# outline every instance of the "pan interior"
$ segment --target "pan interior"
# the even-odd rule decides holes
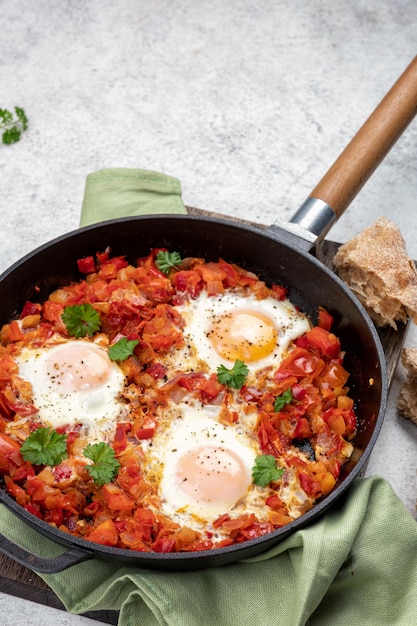
[[[151,247],[163,247],[180,252],[182,257],[195,256],[213,260],[220,258],[236,263],[256,273],[269,284],[278,282],[289,289],[289,298],[315,322],[318,309],[322,305],[334,316],[334,331],[340,337],[343,349],[346,353],[345,364],[351,375],[348,383],[355,402],[359,424],[354,458],[346,465],[339,486],[302,518],[266,537],[257,538],[245,550],[245,545],[204,553],[166,555],[162,558],[148,555],[126,555],[126,559],[138,558],[151,567],[175,569],[177,561],[184,570],[184,561],[188,561],[187,568],[222,564],[260,552],[274,542],[326,510],[360,472],[370,454],[381,426],[386,404],[387,387],[384,358],[375,328],[365,312],[343,283],[312,256],[299,250],[278,236],[253,227],[244,227],[222,220],[184,216],[160,216],[116,220],[74,231],[39,248],[14,265],[0,277],[0,298],[2,305],[0,324],[4,324],[18,314],[26,300],[43,301],[53,289],[79,278],[76,260],[103,251],[110,246],[113,255],[125,255],[130,262],[148,254]],[[113,554],[113,549],[103,549],[102,555]]]

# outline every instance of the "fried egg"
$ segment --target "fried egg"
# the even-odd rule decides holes
[[[232,367],[236,360],[243,361],[252,372],[269,365],[278,365],[285,355],[291,342],[311,328],[308,318],[297,310],[289,300],[279,301],[271,297],[259,300],[253,295],[246,297],[237,293],[229,292],[216,296],[208,296],[204,290],[197,298],[182,305],[179,310],[185,321],[184,334],[185,342],[190,348],[181,355],[181,361],[191,368],[193,357],[205,363],[209,371],[214,371],[221,365]]]
[[[55,428],[82,423],[83,433],[91,440],[100,441],[110,437],[114,430],[116,417],[120,414],[123,405],[116,399],[124,384],[124,375],[118,365],[110,360],[106,349],[94,343],[83,340],[72,340],[49,347],[24,349],[16,359],[19,369],[19,375],[32,385],[33,403],[38,410],[42,424]]]
[[[159,430],[155,435],[152,443],[147,452],[148,464],[147,473],[154,476],[159,483],[159,493],[161,501],[161,512],[179,523],[194,527],[196,522],[212,522],[220,515],[234,508],[240,501],[244,500],[252,483],[252,469],[259,451],[259,444],[255,436],[236,426],[231,428],[217,420],[220,407],[203,405],[189,400],[169,409],[172,415],[167,427]]]

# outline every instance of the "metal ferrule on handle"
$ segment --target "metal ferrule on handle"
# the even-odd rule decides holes
[[[337,216],[334,210],[325,202],[317,198],[309,197],[305,201],[299,208],[290,221],[290,223],[297,224],[317,237],[324,237],[337,220]]]

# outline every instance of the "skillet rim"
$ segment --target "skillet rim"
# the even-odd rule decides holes
[[[127,223],[140,223],[144,221],[164,222],[169,221],[186,221],[197,224],[207,223],[230,227],[239,231],[246,231],[282,244],[312,263],[338,285],[351,301],[365,324],[374,344],[378,358],[381,382],[381,394],[378,411],[370,438],[356,464],[334,489],[304,514],[288,524],[265,535],[248,540],[242,543],[204,551],[171,553],[137,552],[127,549],[104,546],[70,535],[31,515],[0,487],[0,500],[19,517],[55,543],[71,548],[75,545],[82,551],[102,560],[116,560],[138,565],[145,568],[167,570],[182,570],[199,569],[232,563],[241,559],[261,554],[294,532],[307,526],[313,519],[321,516],[349,489],[352,483],[365,467],[381,430],[387,407],[389,386],[385,356],[379,336],[371,319],[363,306],[343,281],[329,268],[301,246],[298,238],[277,228],[259,226],[251,223],[204,215],[200,216],[185,214],[160,214],[150,215],[122,217],[91,224],[60,235],[40,245],[13,263],[0,276],[0,291],[3,283],[9,276],[43,252],[68,240]],[[1,324],[8,322],[0,320]]]

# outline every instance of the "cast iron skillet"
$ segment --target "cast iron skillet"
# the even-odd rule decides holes
[[[0,501],[27,524],[55,542],[67,548],[59,557],[47,559],[27,552],[4,537],[0,537],[0,550],[23,565],[41,573],[54,573],[91,558],[161,570],[189,570],[223,565],[261,553],[292,533],[315,520],[338,501],[363,469],[379,434],[386,408],[388,386],[384,354],[375,328],[364,309],[344,284],[311,253],[314,244],[343,212],[364,183],[417,112],[417,56],[293,218],[288,233],[275,224],[266,230],[251,226],[243,226],[226,220],[186,216],[150,216],[118,219],[87,227],[70,233],[42,246],[15,264],[0,277],[1,325],[18,315],[25,301],[45,299],[51,291],[64,284],[79,279],[76,260],[110,247],[114,255],[126,255],[131,262],[147,254],[152,247],[167,247],[180,252],[182,256],[201,256],[214,260],[223,257],[257,273],[268,283],[276,282],[288,286],[290,299],[315,321],[319,305],[325,306],[335,319],[335,332],[340,338],[346,354],[346,367],[351,373],[349,383],[359,418],[354,455],[345,466],[338,486],[310,511],[295,521],[265,536],[240,544],[203,552],[162,554],[137,552],[104,546],[73,537],[32,516],[7,495],[4,485],[0,486]],[[302,236],[294,234],[298,230],[304,231]]]

